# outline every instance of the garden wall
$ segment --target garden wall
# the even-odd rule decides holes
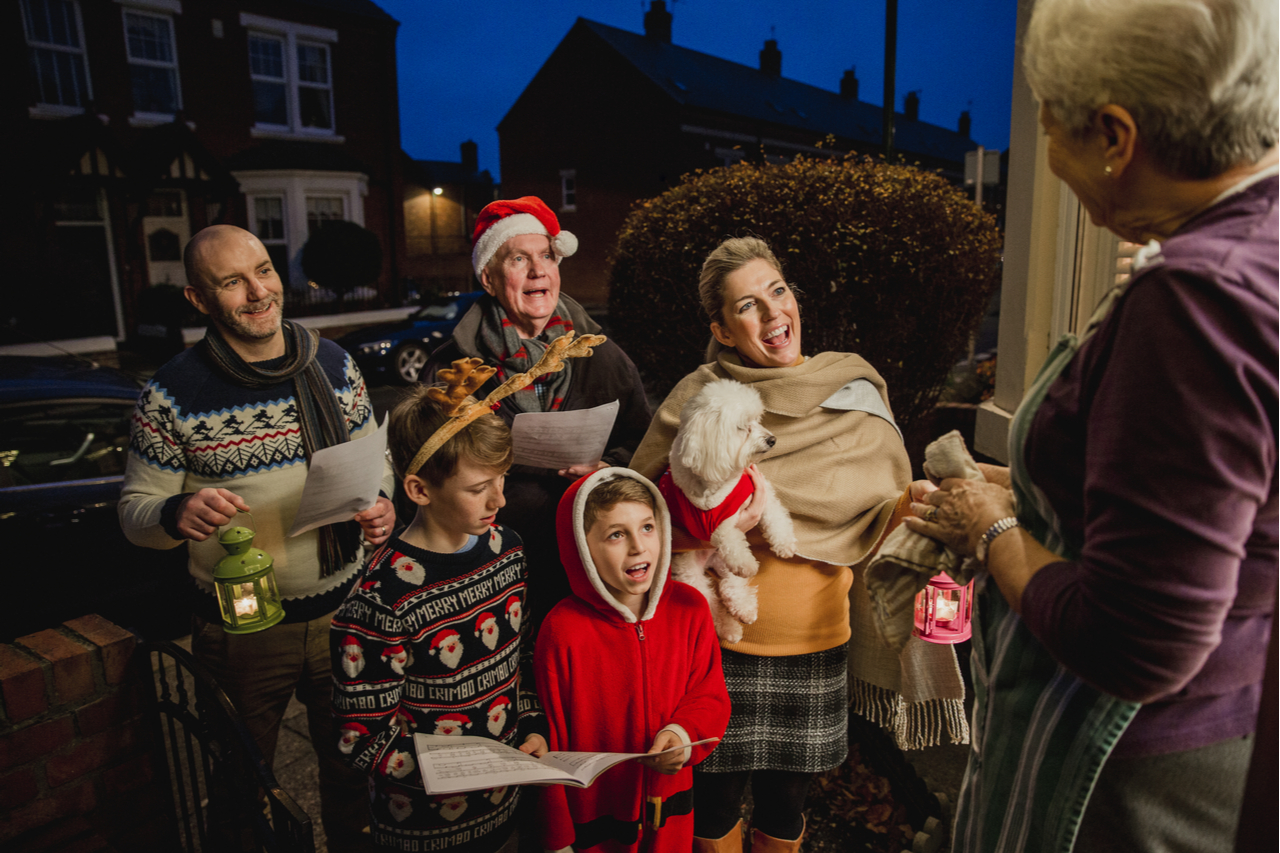
[[[0,645],[0,848],[28,851],[66,851],[159,850],[171,847],[172,821],[147,659],[132,634],[94,614]]]

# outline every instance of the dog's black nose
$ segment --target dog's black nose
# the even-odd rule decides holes
[[[776,437],[771,435],[766,439],[766,443],[769,448],[773,448],[776,443]]]

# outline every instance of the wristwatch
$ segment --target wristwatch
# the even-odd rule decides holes
[[[1001,519],[992,524],[981,537],[975,549],[975,558],[981,563],[986,563],[989,548],[991,543],[1002,534],[1014,528],[1019,526],[1017,517],[1009,516]]]

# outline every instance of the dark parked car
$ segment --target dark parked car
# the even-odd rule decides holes
[[[0,356],[0,536],[5,552],[1,562],[5,591],[0,598],[0,640],[9,640],[94,611],[149,638],[171,638],[189,632],[189,592],[185,546],[163,552],[130,545],[119,527],[117,509],[128,446],[131,415],[141,386],[122,373],[79,359]]]
[[[454,327],[484,291],[474,291],[437,297],[403,321],[364,328],[343,336],[336,341],[354,357],[361,371],[369,382],[390,381],[411,384],[416,382],[429,355],[452,334]]]

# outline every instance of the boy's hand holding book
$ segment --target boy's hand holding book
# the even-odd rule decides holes
[[[519,747],[519,751],[529,754],[536,758],[541,758],[549,752],[549,746],[545,739],[540,735],[535,733],[529,735]]]
[[[664,729],[659,731],[646,757],[639,759],[640,763],[657,772],[667,775],[673,775],[679,772],[687,760],[689,749],[676,749],[674,748],[687,746],[676,732],[670,729]]]

